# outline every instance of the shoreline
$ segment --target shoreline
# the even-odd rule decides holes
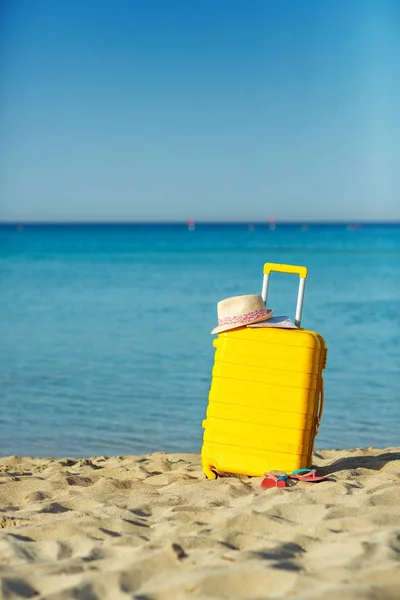
[[[330,475],[330,479],[317,483],[297,482],[292,487],[261,490],[259,477],[231,476],[209,481],[204,478],[199,454],[169,454],[161,452],[136,456],[76,458],[38,458],[8,456],[0,459],[0,596],[7,600],[19,598],[37,598],[41,600],[66,600],[70,598],[176,600],[188,598],[277,598],[284,597],[337,599],[399,598],[400,594],[400,447],[317,450],[312,457],[319,474]]]

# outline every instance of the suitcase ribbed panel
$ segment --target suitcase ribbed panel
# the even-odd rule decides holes
[[[271,385],[293,387],[308,389],[316,389],[318,376],[311,373],[305,373],[286,370],[275,370],[262,368],[255,366],[244,365],[227,362],[215,362],[212,372],[212,377],[219,377],[229,379],[238,379],[242,381],[248,381],[262,383],[267,383]]]
[[[272,426],[279,427],[281,426],[289,429],[302,430],[307,431],[311,430],[314,424],[312,414],[306,415],[290,412],[284,413],[278,410],[270,410],[263,408],[253,408],[250,412],[248,406],[243,406],[235,404],[231,404],[229,415],[230,419],[242,423],[251,423],[256,425],[268,423]],[[226,419],[226,405],[222,403],[211,401],[208,406],[206,415],[208,419],[214,418],[217,419]]]
[[[206,418],[203,423],[204,431],[202,454],[203,470],[209,478],[215,476],[214,471],[259,475],[274,469],[289,472],[295,469],[309,467],[316,429],[319,394],[322,383],[321,373],[325,365],[325,343],[322,337],[311,331],[264,328],[247,328],[222,333],[213,343],[216,349]]]
[[[240,344],[240,340],[234,339],[228,341],[225,337],[225,339],[216,339],[214,345],[216,348],[215,361],[246,365],[263,367],[272,370],[287,370],[287,356],[288,350],[286,346],[282,345],[254,342],[243,339],[243,344]],[[298,347],[295,351],[292,347],[292,359],[290,365],[290,370],[304,373],[309,372],[318,374],[318,363],[315,359],[315,353],[319,353],[319,349],[307,348]]]
[[[213,377],[209,398],[210,403],[215,401],[233,406],[236,405],[243,405],[249,408],[263,408],[273,410],[278,410],[287,413],[296,413],[310,415],[314,415],[315,391],[306,389],[271,385],[254,382],[242,381]]]
[[[217,438],[219,443],[227,443],[233,445],[237,445],[249,448],[255,448],[293,453],[301,453],[305,451],[302,448],[304,444],[308,444],[311,436],[311,430],[294,429],[290,429],[263,423],[259,424],[218,419],[208,418],[203,423],[205,430],[204,439],[207,441],[215,441]]]

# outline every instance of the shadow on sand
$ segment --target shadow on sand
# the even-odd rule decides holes
[[[400,460],[400,452],[387,452],[387,451],[375,456],[369,455],[349,457],[345,457],[337,460],[331,464],[326,466],[318,466],[318,475],[328,475],[336,473],[340,471],[349,470],[360,469],[380,470],[388,463]],[[318,458],[323,458],[317,451],[314,455]]]

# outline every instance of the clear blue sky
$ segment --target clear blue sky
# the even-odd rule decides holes
[[[1,0],[0,17],[0,220],[165,220],[258,221],[270,218],[289,220],[400,220],[400,3],[396,0],[250,0]]]

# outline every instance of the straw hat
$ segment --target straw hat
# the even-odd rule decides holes
[[[266,308],[262,296],[258,294],[252,295],[245,295],[227,298],[219,302],[217,306],[218,320],[218,326],[213,329],[211,333],[214,334],[259,322],[266,321],[272,316],[273,310]]]

